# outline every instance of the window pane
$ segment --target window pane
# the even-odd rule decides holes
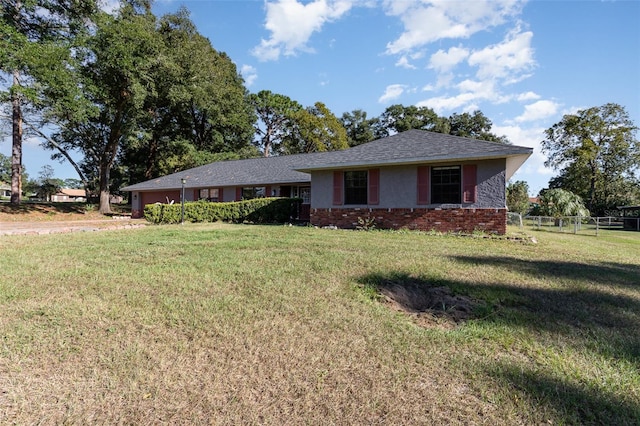
[[[246,200],[257,198],[261,198],[265,197],[265,187],[244,187],[246,188],[242,188],[242,197],[245,201]]]
[[[461,171],[460,166],[450,166],[446,167],[433,167],[431,175],[432,182],[431,187],[432,194],[431,197],[431,202],[436,204],[445,203],[457,204],[461,203]]]
[[[344,204],[367,204],[368,175],[367,171],[349,171],[344,173]]]
[[[311,188],[309,187],[304,187],[300,188],[300,198],[302,199],[302,203],[305,204],[310,204],[310,192]]]

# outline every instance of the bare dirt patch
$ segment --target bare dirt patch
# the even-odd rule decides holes
[[[24,202],[17,206],[3,202],[0,205],[0,222],[45,222],[68,221],[81,221],[107,219],[109,217],[100,213],[91,205],[84,203],[42,203]],[[115,213],[119,215],[129,214],[124,207],[116,206],[111,206]]]
[[[475,317],[474,312],[481,303],[467,296],[453,294],[450,288],[443,286],[434,287],[426,286],[424,282],[418,279],[413,280],[405,278],[399,281],[389,280],[383,280],[376,286],[383,300],[390,308],[404,313],[411,317],[417,324],[426,327],[453,328],[459,324]]]

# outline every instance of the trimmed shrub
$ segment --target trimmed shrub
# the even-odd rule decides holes
[[[288,198],[260,198],[236,202],[210,202],[202,200],[194,202],[184,202],[184,222],[215,222],[219,220],[236,223],[284,223],[297,219],[300,206],[302,199]],[[181,215],[181,204],[154,204],[146,205],[144,209],[144,216],[147,221],[156,224],[173,224],[180,223]]]

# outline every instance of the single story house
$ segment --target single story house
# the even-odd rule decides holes
[[[77,189],[63,188],[51,196],[51,202],[83,202],[87,199],[86,195],[86,191],[83,189]]]
[[[10,198],[11,194],[11,188],[10,184],[5,183],[1,181],[0,182],[0,197],[3,198]]]
[[[184,178],[185,200],[233,201],[260,196],[301,197],[304,208],[300,218],[318,226],[334,225],[340,228],[356,228],[359,218],[372,219],[378,228],[473,232],[477,230],[502,234],[506,233],[506,182],[532,154],[532,148],[490,142],[418,130],[411,130],[341,151],[218,162],[129,186],[122,190],[132,192],[132,216],[140,217],[146,204],[158,202],[179,202]]]

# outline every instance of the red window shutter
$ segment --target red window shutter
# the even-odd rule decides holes
[[[475,203],[477,198],[477,165],[464,165],[462,170],[463,174],[463,203]]]
[[[223,188],[219,188],[218,191],[218,202],[222,202],[224,201],[223,192]]]
[[[193,194],[193,200],[197,201],[198,200],[200,199],[199,194],[200,196],[200,191],[198,189],[194,189]]]
[[[429,204],[430,180],[430,166],[417,166],[417,204],[422,205]]]
[[[242,199],[242,187],[236,187],[236,194],[235,201],[241,201]]]
[[[344,173],[341,171],[334,171],[333,176],[333,205],[343,205],[343,195]]]
[[[375,205],[379,204],[379,191],[380,169],[370,169],[368,173],[368,204],[372,204]]]
[[[270,197],[272,196],[271,191],[272,193],[272,187],[270,186],[266,186],[265,189],[265,197]]]

